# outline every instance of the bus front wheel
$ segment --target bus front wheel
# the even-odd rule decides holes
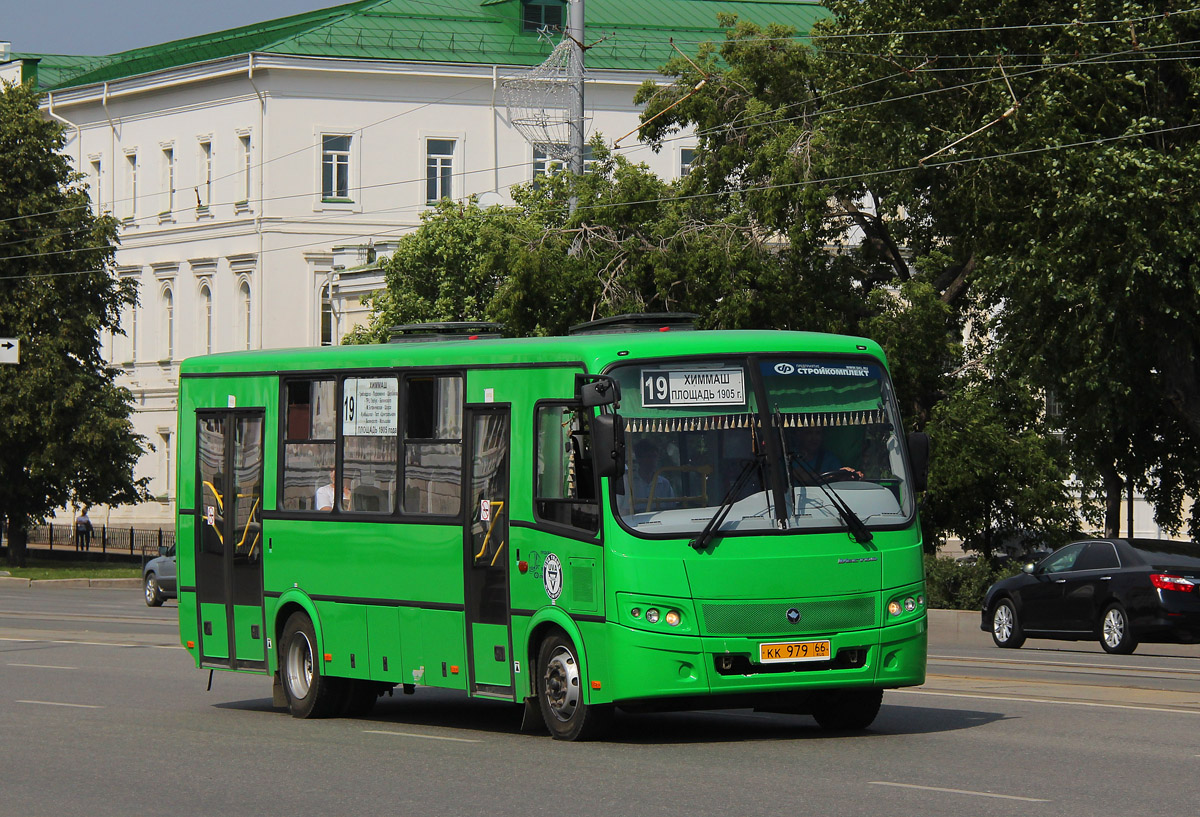
[[[555,632],[545,639],[538,650],[537,687],[539,705],[543,719],[553,738],[560,740],[586,740],[597,736],[604,730],[611,716],[611,706],[588,705],[584,699],[583,681],[575,647],[566,634]]]
[[[828,730],[860,730],[868,728],[876,717],[881,706],[883,694],[883,689],[841,689],[819,693],[813,705],[813,717],[822,728]]]
[[[334,714],[334,710],[342,701],[342,691],[338,679],[322,674],[316,644],[315,630],[309,617],[304,613],[296,612],[287,620],[281,639],[280,674],[291,715],[297,718],[320,718]]]

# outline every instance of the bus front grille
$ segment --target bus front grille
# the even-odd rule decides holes
[[[873,595],[834,600],[780,601],[757,603],[701,603],[705,635],[767,636],[834,632],[869,628],[876,625],[876,605]],[[788,613],[793,610],[799,612],[799,620],[792,624]]]

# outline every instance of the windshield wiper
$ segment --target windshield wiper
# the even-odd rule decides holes
[[[829,489],[816,471],[799,457],[795,457],[794,464],[800,468],[808,479],[824,493],[837,510],[853,539],[860,544],[868,544],[873,540],[873,536],[862,520],[836,492]],[[789,484],[791,462],[785,462],[783,466],[789,470]]]
[[[761,466],[761,455],[755,455],[752,459],[748,460],[722,500],[720,505],[698,536],[689,542],[690,546],[699,551],[704,550],[709,544],[724,521],[744,486],[755,469]]]

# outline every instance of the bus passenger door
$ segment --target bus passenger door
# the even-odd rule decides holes
[[[468,425],[470,436],[470,459],[468,468],[465,537],[465,603],[470,689],[471,693],[509,697],[514,694],[508,593],[509,555],[509,409],[500,407],[468,407]]]
[[[263,617],[262,535],[263,439],[263,411],[227,410],[197,412],[197,512],[195,565],[199,643],[202,666],[266,669],[266,657]]]

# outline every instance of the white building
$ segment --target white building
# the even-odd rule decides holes
[[[177,363],[185,357],[227,350],[334,344],[367,315],[358,300],[383,283],[377,266],[432,202],[491,193],[506,202],[510,187],[545,171],[546,159],[508,122],[501,82],[545,60],[555,38],[537,32],[566,20],[565,0],[365,0],[356,3],[109,56],[68,57],[25,54],[0,46],[0,77],[34,82],[47,93],[43,110],[67,128],[66,152],[88,179],[96,207],[122,219],[117,274],[137,280],[141,301],[122,320],[126,335],[106,338],[106,359],[121,366],[138,407],[134,425],[156,448],[140,462],[138,476],[150,476],[155,503],[92,514],[95,521],[159,525],[174,520]],[[715,15],[726,11],[757,22],[784,22],[806,32],[824,10],[809,0],[770,3],[709,0],[587,0],[587,57],[586,101],[589,132],[615,139],[637,128],[639,111],[632,101],[635,89],[673,55],[671,41],[691,53],[699,41],[723,39]],[[643,147],[625,154],[669,179],[690,163],[694,141],[683,137],[656,154]]]

